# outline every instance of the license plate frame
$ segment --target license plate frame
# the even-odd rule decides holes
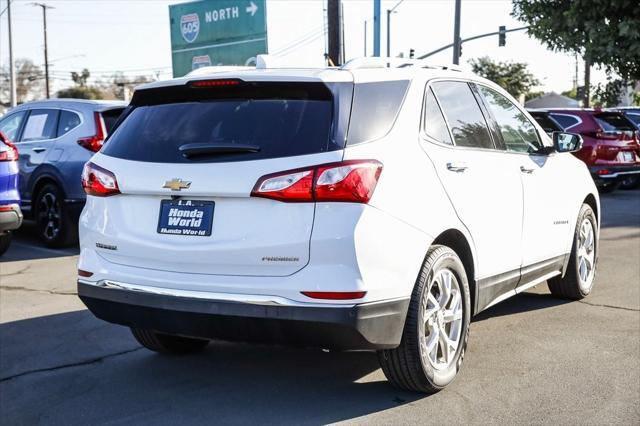
[[[634,158],[635,156],[633,152],[627,151],[623,151],[622,154],[622,158],[624,162],[633,162],[635,158]]]
[[[157,231],[158,234],[184,236],[201,236],[206,237],[211,236],[213,219],[215,208],[215,201],[174,199],[163,199],[160,203]]]

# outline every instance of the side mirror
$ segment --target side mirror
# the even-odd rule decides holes
[[[578,134],[573,133],[559,132],[557,131],[552,133],[552,138],[555,150],[560,153],[569,152],[574,152],[578,151],[582,148],[583,142],[582,136]]]

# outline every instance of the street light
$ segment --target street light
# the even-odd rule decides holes
[[[403,3],[404,0],[400,0],[393,8],[387,10],[387,57],[391,57],[390,46],[390,42],[391,26],[390,28],[391,21],[390,19],[391,15],[398,6]]]

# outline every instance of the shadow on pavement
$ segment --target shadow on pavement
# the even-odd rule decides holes
[[[80,251],[78,246],[74,245],[70,247],[58,249],[47,248],[38,238],[37,231],[33,222],[24,222],[20,229],[14,232],[11,245],[6,253],[0,257],[0,263],[5,262],[42,259],[62,257],[78,255]]]
[[[213,342],[203,354],[188,356],[161,356],[139,347],[126,328],[108,324],[96,319],[86,310],[0,324],[0,393],[4,408],[0,417],[3,424],[46,422],[67,423],[128,422],[176,423],[182,420],[199,423],[282,424],[323,424],[350,419],[409,403],[426,397],[393,388],[386,380],[360,383],[360,379],[379,369],[375,354],[364,352],[343,353],[219,342]]]
[[[550,294],[525,293],[521,293],[482,312],[472,319],[473,322],[481,321],[492,318],[549,308],[573,302],[570,300],[558,298]]]

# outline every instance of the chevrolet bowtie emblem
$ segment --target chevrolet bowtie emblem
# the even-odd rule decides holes
[[[173,191],[180,191],[180,190],[189,188],[191,184],[192,183],[188,181],[184,181],[181,179],[175,178],[173,179],[165,182],[163,188],[167,188],[172,190]]]

